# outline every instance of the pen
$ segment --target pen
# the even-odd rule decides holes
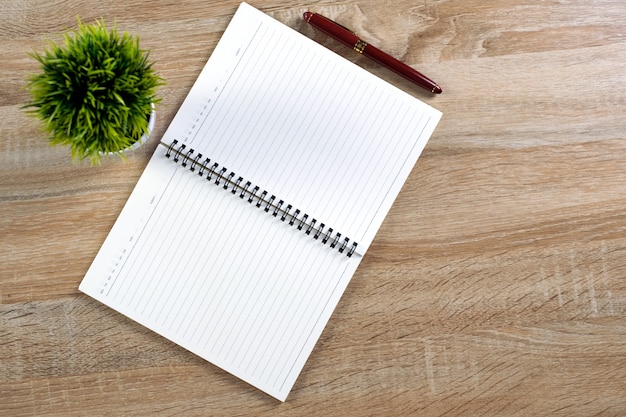
[[[303,19],[317,29],[338,41],[350,47],[408,80],[436,94],[440,94],[442,90],[440,86],[429,78],[377,48],[360,39],[355,33],[327,18],[318,14],[306,11],[303,15]]]

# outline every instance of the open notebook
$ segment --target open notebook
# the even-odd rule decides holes
[[[161,141],[120,215],[81,284],[80,290],[278,399],[284,401],[373,238],[439,120],[441,113],[248,5],[242,3]]]

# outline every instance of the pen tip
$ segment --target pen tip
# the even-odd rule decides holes
[[[307,21],[308,23],[312,16],[312,13],[308,11],[303,14],[304,21],[305,19],[306,23]]]
[[[441,94],[442,92],[442,88],[438,85],[437,85],[433,88],[432,92],[436,94]]]

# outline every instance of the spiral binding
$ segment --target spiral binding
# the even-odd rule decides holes
[[[327,244],[341,253],[345,253],[347,257],[351,257],[356,251],[358,244],[347,237],[342,238],[342,234],[329,227],[289,204],[248,181],[208,158],[203,159],[202,153],[195,153],[194,149],[187,149],[185,144],[178,145],[178,140],[174,140],[170,145],[162,143],[167,149],[165,156],[185,167],[226,190],[253,205],[261,209],[282,221],[311,236],[316,240],[321,240],[321,244]]]

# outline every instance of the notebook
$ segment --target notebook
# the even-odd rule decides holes
[[[285,400],[387,213],[441,117],[441,113],[249,5],[242,2],[163,137],[82,282],[79,290],[281,401]]]

